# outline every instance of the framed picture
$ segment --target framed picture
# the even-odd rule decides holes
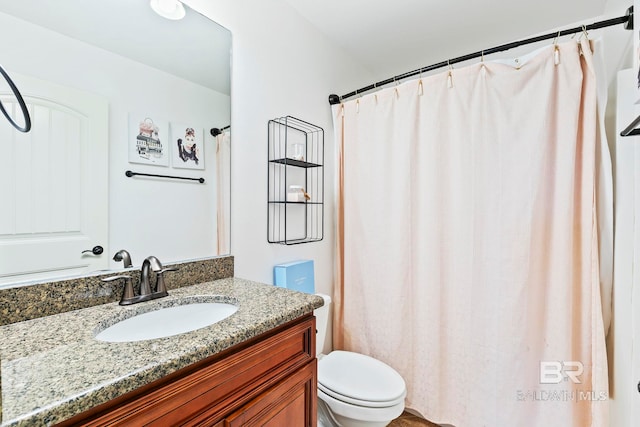
[[[171,122],[170,126],[171,130],[172,159],[171,163],[174,168],[197,169],[204,169],[205,166],[203,137],[204,133],[203,129],[197,127],[192,124],[177,123]]]
[[[149,114],[143,114],[129,113],[129,133],[128,137],[129,157],[129,162],[162,166],[169,166],[168,139],[168,122],[156,118]]]

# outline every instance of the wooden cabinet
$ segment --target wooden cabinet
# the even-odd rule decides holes
[[[209,426],[222,427],[251,426],[316,426],[317,364],[315,357],[315,318],[310,314],[170,375],[76,416],[58,425],[61,426],[130,426],[134,425],[157,426]]]

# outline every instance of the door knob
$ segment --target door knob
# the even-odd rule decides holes
[[[104,250],[103,247],[98,245],[99,246],[95,246],[91,249],[82,251],[82,254],[87,253],[91,253],[94,255],[98,255],[102,254]]]

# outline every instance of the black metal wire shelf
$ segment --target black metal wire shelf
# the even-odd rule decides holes
[[[268,169],[267,220],[268,224],[267,239],[269,243],[292,245],[322,241],[324,232],[324,132],[322,128],[291,116],[286,116],[268,120],[268,156],[267,161]],[[306,197],[302,197],[301,190]]]
[[[279,159],[274,159],[269,161],[272,163],[276,163],[291,166],[304,168],[308,168],[321,167],[322,165],[316,163],[312,163],[304,161],[297,160],[289,158],[281,158]]]
[[[310,205],[321,205],[324,203],[322,202],[313,202],[309,201],[305,202],[301,202],[283,201],[268,201],[268,203],[275,204],[291,204]]]
[[[268,243],[273,243],[290,245],[294,245],[313,242],[317,242],[323,240],[322,238],[303,238],[305,239],[284,240],[277,240],[271,241]]]

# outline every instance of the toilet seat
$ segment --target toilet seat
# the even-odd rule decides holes
[[[406,392],[394,400],[377,402],[368,401],[356,399],[346,396],[340,394],[325,387],[320,383],[318,383],[318,390],[335,400],[354,405],[366,408],[385,408],[396,405],[400,403],[404,403],[404,399],[406,395]]]
[[[340,418],[342,417],[359,422],[384,422],[385,425],[402,414],[405,406],[403,401],[392,406],[380,407],[365,407],[347,403],[334,398],[329,395],[325,394],[322,390],[318,389],[318,399],[322,402],[330,409],[331,416]]]
[[[318,361],[318,390],[335,400],[365,408],[381,408],[390,407],[403,403],[406,395],[406,386],[404,380],[393,368],[378,360],[368,356],[357,353],[345,351],[334,351]]]

